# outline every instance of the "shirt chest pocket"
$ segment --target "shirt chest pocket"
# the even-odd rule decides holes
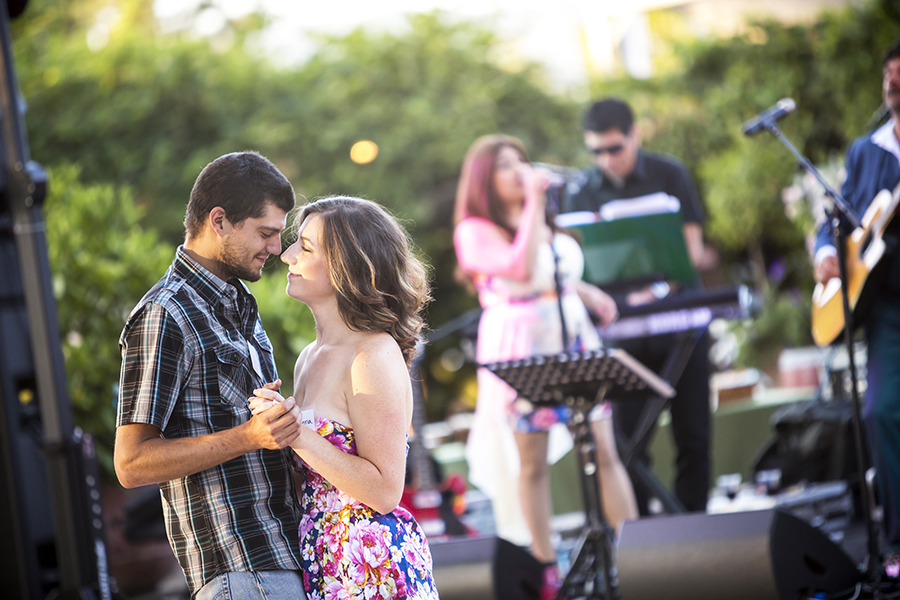
[[[214,354],[216,378],[215,383],[217,387],[218,395],[223,403],[236,407],[243,408],[247,406],[247,402],[255,386],[249,370],[248,358],[233,348],[218,348]]]

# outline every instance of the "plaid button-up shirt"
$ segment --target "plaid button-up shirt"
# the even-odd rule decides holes
[[[122,355],[117,425],[139,423],[157,425],[165,438],[192,437],[233,428],[251,419],[248,401],[253,389],[277,378],[271,345],[259,319],[255,300],[240,280],[224,282],[191,259],[181,247],[165,276],[149,291],[130,314],[119,341]],[[218,574],[234,571],[299,569],[298,521],[300,516],[292,476],[290,449],[275,451],[263,449],[251,452],[204,471],[160,485],[168,537],[193,593]],[[249,343],[259,356],[258,366],[254,366]]]

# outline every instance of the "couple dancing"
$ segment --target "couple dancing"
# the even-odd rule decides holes
[[[412,516],[398,505],[403,490],[407,436],[414,407],[408,369],[423,322],[419,313],[429,297],[425,268],[413,255],[407,233],[376,203],[348,197],[325,198],[302,207],[295,221],[297,239],[280,257],[288,266],[287,294],[309,306],[315,318],[317,338],[300,353],[294,370],[294,397],[282,398],[270,342],[259,318],[256,302],[241,280],[257,281],[270,254],[281,254],[281,235],[295,202],[293,187],[271,162],[255,152],[240,152],[219,157],[204,168],[193,187],[185,221],[186,237],[166,275],[144,296],[130,315],[121,336],[122,363],[115,452],[116,474],[124,487],[160,484],[168,538],[185,574],[192,598],[203,600],[233,598],[438,598],[427,541]],[[293,472],[299,473],[300,495],[296,493]]]

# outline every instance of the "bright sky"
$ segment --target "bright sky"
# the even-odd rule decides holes
[[[207,10],[198,21],[197,26],[201,33],[213,33],[223,26],[225,17],[239,17],[260,6],[276,20],[263,41],[264,47],[274,58],[288,63],[303,60],[312,52],[312,45],[304,32],[346,33],[361,25],[391,31],[403,31],[407,14],[443,10],[454,18],[483,21],[506,40],[512,41],[524,57],[546,64],[552,79],[562,85],[583,83],[586,77],[584,34],[586,29],[590,40],[609,35],[607,14],[618,15],[619,21],[637,18],[639,8],[677,3],[672,0],[551,0],[537,3],[520,0],[383,0],[378,1],[266,0],[214,0],[215,7]],[[175,21],[186,6],[199,4],[199,0],[156,0],[155,7],[157,14],[162,20],[171,19]],[[598,50],[591,48],[590,54],[595,56]],[[598,23],[605,29],[597,32]]]

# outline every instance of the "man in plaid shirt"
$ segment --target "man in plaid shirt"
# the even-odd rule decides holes
[[[298,533],[299,509],[292,477],[290,443],[299,435],[298,409],[291,400],[253,417],[247,403],[254,389],[278,380],[271,345],[259,319],[256,302],[241,280],[258,281],[268,256],[282,252],[280,235],[295,201],[293,187],[271,162],[253,151],[225,155],[206,165],[193,186],[185,220],[186,238],[166,274],[133,309],[120,336],[122,363],[114,460],[117,475],[124,488],[159,483],[169,541],[183,569],[192,597],[200,600],[216,598],[305,598],[300,573]]]

